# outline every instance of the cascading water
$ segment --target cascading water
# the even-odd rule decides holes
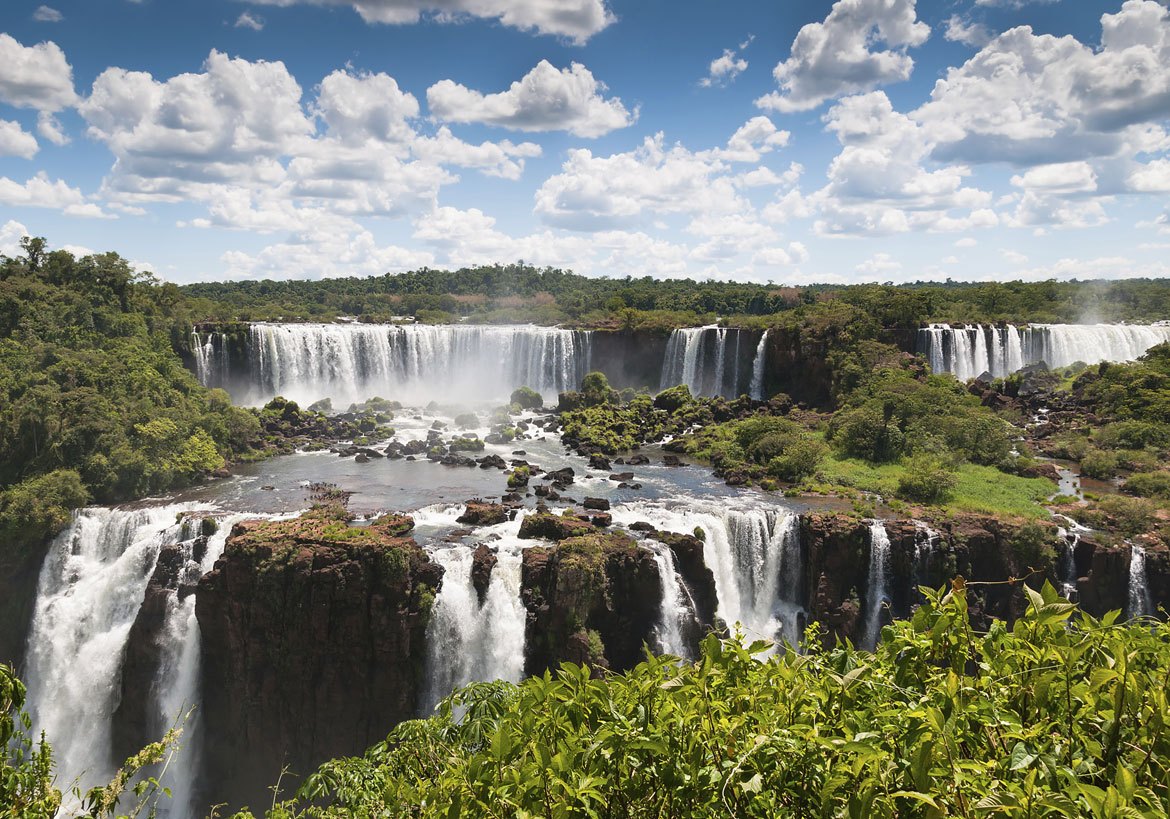
[[[704,534],[704,559],[714,575],[717,598],[717,616],[729,625],[739,623],[747,640],[785,640],[797,646],[803,631],[805,612],[803,605],[803,558],[800,540],[798,515],[779,509],[725,510],[704,510],[633,503],[614,508],[614,521],[627,525],[638,520],[647,520],[663,531],[691,532],[698,528]]]
[[[764,400],[764,375],[765,371],[768,330],[765,330],[757,346],[753,359],[752,376],[750,388],[750,395],[755,400]]]
[[[918,348],[927,358],[934,373],[948,372],[965,381],[988,372],[994,377],[1003,377],[1024,367],[1042,361],[1052,368],[1066,367],[1079,361],[1090,365],[1104,361],[1119,362],[1135,360],[1155,345],[1170,341],[1170,325],[1074,324],[1037,324],[1025,327],[976,325],[958,326],[936,324],[918,331]]]
[[[475,681],[505,680],[519,683],[523,674],[525,644],[526,610],[521,599],[522,544],[517,537],[521,516],[514,521],[477,530],[494,549],[496,560],[482,605],[472,581],[473,548],[463,545],[428,546],[429,556],[444,568],[443,579],[427,629],[427,657],[424,713],[428,712],[454,689]]]
[[[870,525],[870,546],[869,569],[866,594],[865,647],[869,649],[876,648],[880,635],[882,624],[882,608],[889,600],[888,577],[890,550],[890,541],[884,523],[875,519]]]
[[[1145,551],[1142,547],[1134,544],[1131,549],[1128,578],[1128,603],[1125,615],[1131,619],[1149,615],[1153,613],[1153,605],[1146,575],[1145,560],[1146,556]]]
[[[693,395],[737,397],[740,389],[740,339],[742,331],[711,325],[702,327],[675,329],[668,340],[658,388],[665,389],[681,384],[686,385]]]
[[[328,396],[338,407],[375,396],[423,404],[432,399],[449,399],[454,395],[474,400],[504,400],[516,386],[529,386],[547,397],[577,387],[590,365],[590,333],[556,328],[529,326],[322,324],[256,324],[250,325],[245,353],[236,360],[226,353],[227,338],[217,335],[193,338],[197,374],[204,386],[225,387],[239,403],[263,403],[277,394],[306,404]]]
[[[913,574],[914,582],[914,588],[916,595],[918,586],[928,583],[931,576],[930,564],[941,536],[922,521],[915,521],[916,530],[915,537]]]
[[[1062,540],[1062,547],[1060,551],[1058,566],[1059,574],[1059,590],[1062,597],[1072,602],[1077,602],[1077,575],[1075,559],[1075,551],[1080,539],[1080,534],[1075,531],[1070,531],[1060,528],[1058,533]]]
[[[28,644],[28,700],[36,732],[44,731],[52,744],[60,782],[87,787],[108,781],[118,767],[112,753],[112,718],[119,701],[121,664],[125,645],[162,546],[181,541],[184,525],[175,521],[191,507],[173,505],[134,510],[91,508],[78,511],[72,524],[52,544],[39,578],[37,601]],[[176,679],[185,675],[181,659],[173,667]]]
[[[670,655],[691,660],[692,650],[685,635],[696,626],[695,605],[689,590],[679,576],[673,552],[665,545],[649,539],[643,544],[654,553],[662,589],[662,606],[660,620],[655,629],[657,653]]]

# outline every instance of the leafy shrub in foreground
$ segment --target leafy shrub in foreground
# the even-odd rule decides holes
[[[873,655],[844,645],[821,649],[814,638],[807,653],[760,659],[763,642],[748,647],[708,636],[696,663],[651,657],[625,675],[594,678],[589,669],[572,665],[520,684],[494,683],[470,685],[441,704],[434,718],[403,723],[362,757],[331,761],[306,781],[297,798],[269,811],[273,819],[295,816],[777,817],[782,816],[914,817],[970,816],[1163,817],[1170,808],[1170,713],[1165,676],[1170,665],[1170,625],[1082,617],[1050,587],[1028,593],[1030,609],[1012,628],[998,622],[984,635],[970,630],[962,580],[951,593],[929,591],[912,619],[887,626]]]

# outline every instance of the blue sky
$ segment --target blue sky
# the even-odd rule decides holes
[[[313,278],[524,259],[593,275],[656,275],[782,283],[1166,276],[1170,246],[1170,10],[1157,0],[843,0],[819,2],[656,0],[282,0],[182,3],[159,0],[53,0],[48,4],[8,0],[0,32],[0,253],[15,253],[20,235],[31,233],[80,252],[111,249],[177,283],[228,278]]]

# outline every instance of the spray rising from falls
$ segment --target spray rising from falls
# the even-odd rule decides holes
[[[865,648],[872,649],[876,647],[879,639],[882,625],[882,608],[890,599],[888,584],[890,549],[890,541],[884,523],[875,519],[870,526],[870,545],[869,570],[866,593]]]
[[[174,552],[168,563],[174,568],[159,634],[160,662],[151,690],[151,736],[159,736],[199,703],[199,638],[192,594],[186,593],[220,554],[234,518],[228,519],[210,537],[200,537],[192,505],[170,505],[133,510],[94,508],[79,510],[71,526],[53,542],[40,575],[36,607],[28,644],[29,702],[37,732],[43,730],[52,744],[58,765],[58,781],[87,787],[108,781],[118,766],[113,747],[114,724],[121,697],[122,665],[129,636],[162,552]],[[174,817],[186,816],[192,811],[192,787],[198,768],[200,730],[197,715],[186,721],[182,746],[163,782],[174,795],[160,807]]]
[[[1127,617],[1134,618],[1151,615],[1154,609],[1146,575],[1146,554],[1143,548],[1135,544],[1131,548],[1128,579],[1129,583],[1128,594]]]
[[[959,326],[937,324],[919,331],[917,348],[929,361],[935,373],[948,372],[965,381],[989,372],[993,377],[1003,377],[1031,364],[1043,362],[1054,369],[1077,363],[1094,364],[1102,361],[1121,362],[1135,360],[1152,347],[1170,340],[1170,325],[1070,324],[1037,324],[1026,327],[977,325]]]
[[[205,386],[225,387],[239,403],[262,403],[278,394],[306,404],[328,396],[339,406],[379,396],[418,404],[434,399],[506,400],[513,388],[526,385],[547,396],[577,387],[590,365],[590,333],[534,326],[311,324],[252,324],[240,349],[230,336],[193,334],[192,343],[198,377]]]
[[[735,397],[741,392],[741,347],[743,331],[711,325],[702,327],[674,329],[669,337],[658,388],[664,389],[681,384],[686,385],[693,395]]]
[[[520,519],[478,530],[497,557],[482,603],[473,581],[474,550],[468,545],[445,545],[428,548],[429,556],[443,567],[444,575],[427,630],[427,657],[424,714],[455,689],[476,681],[506,680],[519,683],[523,674],[525,642],[526,610],[521,599],[522,546],[517,537]]]
[[[765,330],[757,346],[753,360],[752,377],[750,388],[750,396],[755,400],[764,400],[764,376],[765,372],[768,331]]]

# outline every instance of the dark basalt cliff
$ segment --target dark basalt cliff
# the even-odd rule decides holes
[[[205,752],[209,802],[258,805],[270,798],[261,785],[275,781],[283,765],[302,776],[324,759],[361,752],[399,722],[416,717],[425,663],[426,622],[443,572],[408,535],[412,520],[391,515],[367,527],[351,527],[340,510],[319,509],[293,521],[242,523],[235,528],[216,567],[199,582],[196,610],[202,633]],[[527,611],[525,673],[540,674],[567,660],[618,672],[636,665],[653,642],[661,614],[662,580],[650,540],[669,547],[694,609],[694,622],[684,638],[695,645],[717,623],[715,580],[704,558],[705,544],[693,535],[657,531],[647,523],[632,523],[630,532],[610,529],[570,510],[561,515],[536,511],[526,516],[521,536],[546,541],[523,551],[520,595]],[[969,582],[973,625],[985,628],[994,617],[1013,621],[1027,605],[1019,579],[1035,586],[1058,579],[1064,543],[1051,523],[1026,527],[987,516],[959,515],[926,525],[909,519],[884,523],[890,542],[885,618],[909,616],[919,600],[918,586],[942,587],[960,574]],[[870,522],[840,513],[812,512],[800,516],[801,570],[793,594],[829,642],[842,637],[860,643],[865,632],[871,540]],[[164,552],[130,641],[123,683],[123,714],[128,725],[116,739],[127,748],[154,729],[153,716],[141,711],[158,659],[150,623],[161,622],[168,595],[176,594],[175,556]],[[1130,548],[1103,545],[1081,537],[1073,554],[1082,606],[1094,615],[1126,606]],[[1170,592],[1170,556],[1164,547],[1147,548],[1146,569],[1153,600],[1164,605]],[[497,559],[482,543],[474,555],[473,582],[481,596],[486,590]],[[496,508],[483,504],[488,520],[499,517]]]
[[[652,553],[640,547],[634,539],[622,532],[595,533],[565,538],[552,547],[530,547],[523,555],[521,593],[527,612],[525,672],[534,676],[567,660],[619,671],[631,668],[643,658],[643,645],[649,641],[661,607],[661,588],[658,568]]]
[[[261,784],[275,782],[285,764],[294,776],[303,776],[328,758],[355,753],[383,738],[392,726],[416,715],[425,656],[425,628],[442,571],[407,534],[414,525],[409,517],[388,516],[367,527],[349,527],[342,511],[319,510],[292,521],[238,523],[215,567],[199,582],[196,611],[201,631],[207,780],[216,784],[206,795],[213,801],[258,806],[269,800]]]

